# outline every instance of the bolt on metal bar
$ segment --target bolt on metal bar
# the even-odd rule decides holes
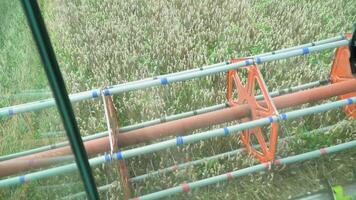
[[[91,166],[94,166],[108,162],[115,159],[120,160],[155,152],[161,150],[180,145],[188,144],[220,136],[227,136],[231,134],[240,132],[240,131],[259,126],[267,125],[274,121],[278,121],[294,119],[313,114],[319,113],[349,105],[356,103],[356,97],[346,99],[327,103],[315,106],[292,111],[286,113],[282,113],[278,116],[272,116],[231,126],[185,136],[179,136],[175,139],[168,140],[149,145],[139,147],[132,149],[117,152],[114,157],[110,157],[108,154],[94,158],[89,160]],[[74,163],[62,166],[48,169],[19,176],[6,179],[0,180],[0,188],[20,184],[22,184],[24,179],[31,181],[53,176],[73,171],[78,167]],[[356,141],[351,144],[356,146]]]
[[[88,198],[94,200],[99,199],[99,196],[96,187],[94,178],[92,174],[88,159],[80,134],[73,111],[59,66],[53,49],[50,40],[39,6],[36,0],[21,0],[22,4],[37,47],[52,91],[65,129],[76,161],[76,165],[79,169]],[[26,178],[21,181],[25,182]]]
[[[104,92],[106,95],[115,94],[138,89],[142,89],[154,86],[167,84],[171,82],[183,81],[229,70],[244,66],[243,63],[238,64],[236,63],[230,64],[230,62],[223,62],[202,67],[173,73],[145,79],[116,85],[108,87]],[[297,52],[291,55],[293,56],[302,55],[310,52],[319,51],[330,48],[341,46],[348,44],[348,40],[345,40],[345,36],[340,36],[331,38],[315,42],[275,51],[250,57],[248,63],[252,64],[252,60],[256,59],[262,62],[261,58],[276,56],[281,54],[284,56],[276,57],[272,57],[276,60],[291,57],[287,52]],[[7,107],[0,108],[0,117],[8,117],[16,114],[39,110],[54,106],[55,104],[53,99],[48,99],[44,100],[29,103]],[[98,97],[100,94],[101,89],[94,89],[92,90],[78,93],[70,95],[71,102],[78,102],[80,101]],[[302,51],[302,54],[298,53],[298,51]],[[207,71],[207,73],[200,74],[205,71]],[[180,77],[177,79],[172,79],[175,77]]]
[[[227,102],[225,103],[199,109],[192,111],[182,113],[169,116],[164,116],[160,118],[136,124],[123,127],[119,128],[119,132],[122,133],[150,126],[162,123],[163,122],[167,122],[184,118],[196,115],[214,111],[222,109],[229,107],[229,103]],[[19,157],[41,152],[61,147],[68,145],[67,141],[54,144],[36,148],[29,150],[6,155],[0,157],[0,161],[8,160]],[[312,88],[329,83],[329,80],[319,80],[321,81],[316,81],[300,85],[271,92],[270,95],[272,98],[277,96]],[[83,141],[87,141],[107,136],[109,132],[106,131],[98,133],[83,137]],[[258,100],[263,100],[263,95],[257,95],[256,98]]]

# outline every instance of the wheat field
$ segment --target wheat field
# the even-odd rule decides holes
[[[74,93],[203,66],[241,57],[248,56],[328,38],[352,31],[352,25],[356,20],[356,1],[350,0],[282,0],[129,0],[125,1],[113,0],[39,0],[42,11],[69,93]],[[301,194],[305,194],[325,188],[323,180],[328,179],[334,184],[342,184],[355,179],[356,150],[349,150],[331,156],[279,168],[272,171],[245,176],[228,183],[222,183],[174,196],[169,199],[254,199],[258,200],[281,199],[291,199]],[[0,100],[0,108],[47,98],[42,96],[37,97],[15,98],[16,94],[31,90],[50,90],[34,43],[19,1],[2,0],[0,5],[0,90],[3,96]],[[222,73],[189,81],[116,95],[114,99],[118,111],[120,127],[221,103],[226,102],[226,74]],[[346,117],[341,108],[323,113],[281,123],[280,137],[295,135],[295,139],[280,143],[277,154],[280,158],[356,139],[356,120]],[[0,155],[4,155],[67,140],[56,107],[0,119]],[[263,64],[260,69],[270,91],[328,78],[334,51],[328,50],[320,53]],[[190,160],[195,160],[241,147],[238,136],[231,136],[224,138],[216,138],[202,142],[133,158],[127,161],[131,177],[157,169]],[[177,172],[155,177],[133,185],[132,197],[138,196],[178,185],[185,181],[193,181],[256,164],[256,160],[246,155],[240,155],[209,162]],[[60,199],[84,190],[77,171],[72,173],[8,188],[0,188],[0,199]],[[73,105],[82,136],[107,130],[102,100],[87,100]],[[97,186],[113,183],[113,187],[100,193],[102,199],[122,199],[123,195],[114,165],[92,167]],[[324,134],[305,138],[302,133],[339,122],[346,121]],[[336,100],[331,99],[280,110],[287,111]],[[227,124],[195,130],[194,133],[221,127]],[[54,136],[47,132],[59,132]]]

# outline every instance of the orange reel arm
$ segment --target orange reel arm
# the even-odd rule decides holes
[[[227,98],[231,106],[247,104],[251,107],[251,116],[247,118],[243,119],[243,121],[251,120],[255,120],[260,118],[278,115],[278,113],[269,95],[268,90],[257,66],[252,65],[241,68],[247,70],[248,75],[246,84],[243,84],[241,80],[239,75],[238,70],[229,70],[227,79],[228,81],[227,94]],[[251,129],[243,131],[240,136],[242,143],[245,145],[247,152],[254,156],[263,163],[274,160],[277,142],[278,134],[278,122],[271,122],[270,133],[265,135],[262,127],[258,127]],[[261,92],[266,102],[263,106],[256,100],[255,95],[257,87]],[[252,137],[254,137],[260,146],[260,151],[255,148],[254,147],[253,141]],[[246,60],[246,57],[241,59],[235,59],[230,62],[238,62]],[[237,98],[233,99],[233,86],[237,93]],[[264,139],[268,136],[268,140]]]
[[[351,65],[352,56],[351,53],[352,48],[351,48],[347,46],[343,46],[338,48],[337,47],[334,58],[330,75],[330,79],[332,83],[335,83],[345,81],[356,78],[353,75],[352,69],[356,70]],[[354,105],[348,105],[344,107],[344,110],[347,115],[356,119],[356,105],[352,104]],[[356,92],[352,92],[354,93],[350,93],[338,96],[339,99],[345,99],[356,96]],[[346,34],[347,39],[352,37],[352,35],[350,34]],[[356,47],[354,45],[354,50],[356,51]],[[355,39],[355,35],[354,33],[353,39]],[[355,51],[354,54],[356,54],[356,52]],[[354,56],[356,57],[356,55],[353,55]],[[352,44],[349,45],[352,46]]]

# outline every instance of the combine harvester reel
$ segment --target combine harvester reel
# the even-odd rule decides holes
[[[263,133],[262,127],[256,127],[252,129],[244,130],[240,135],[241,141],[245,146],[247,151],[256,157],[260,162],[266,162],[274,160],[278,134],[278,122],[275,122],[271,116],[278,116],[279,114],[272,100],[262,76],[256,64],[250,65],[249,60],[247,59],[232,59],[230,63],[245,61],[247,66],[241,68],[237,70],[230,70],[227,77],[228,83],[227,90],[228,92],[227,97],[228,101],[232,106],[248,104],[251,110],[250,116],[241,120],[244,122],[255,120],[266,117],[270,117],[271,126],[270,130],[268,144],[266,141],[265,136]],[[247,70],[247,82],[244,86],[237,71]],[[254,135],[257,140],[261,151],[257,150],[251,142]],[[262,92],[262,94],[264,101],[257,101],[256,94],[257,89]],[[233,97],[233,87],[234,85],[238,96],[236,100]]]
[[[251,110],[250,117],[242,119],[243,122],[250,121],[266,117],[270,118],[271,125],[269,134],[263,134],[263,128],[259,126],[252,129],[244,130],[240,135],[241,140],[245,147],[247,152],[257,158],[261,163],[274,162],[278,136],[278,122],[275,122],[271,116],[280,116],[273,102],[266,85],[256,63],[260,63],[259,57],[251,63],[250,58],[240,58],[238,59],[231,59],[230,63],[246,62],[246,66],[240,68],[236,70],[229,70],[227,74],[227,99],[231,106],[248,104]],[[337,82],[352,80],[356,74],[356,49],[356,47],[351,46],[355,44],[355,38],[350,42],[350,46],[344,46],[337,48],[335,54],[330,75],[331,83],[339,83]],[[356,119],[356,105],[354,104],[344,106],[344,110],[347,115]],[[239,72],[243,70],[247,70],[247,76],[245,85],[242,83]],[[348,99],[356,96],[356,92],[354,92],[338,96],[339,99]],[[255,96],[257,90],[261,91],[264,101],[257,101]],[[257,144],[252,144],[251,137],[255,137],[259,148],[262,150],[257,150],[255,147]],[[237,98],[233,98],[233,90],[236,89]],[[351,39],[352,35],[347,33],[344,37]],[[350,55],[352,50],[355,51],[353,54],[354,58]],[[306,54],[309,53],[307,49],[303,49]],[[281,114],[282,120],[286,116]],[[269,136],[268,143],[265,138]]]
[[[107,126],[107,131],[83,137],[84,145],[88,155],[104,154],[89,159],[91,167],[106,163],[114,164],[120,175],[119,181],[126,200],[131,198],[134,189],[131,184],[159,174],[176,171],[212,160],[236,155],[245,150],[262,163],[253,166],[181,185],[134,198],[138,200],[157,199],[188,191],[249,174],[270,169],[273,164],[286,165],[301,161],[314,159],[328,153],[334,153],[356,147],[356,141],[353,141],[319,149],[301,154],[277,159],[275,154],[277,146],[279,123],[285,120],[290,120],[343,107],[348,116],[356,118],[356,92],[355,65],[356,57],[355,48],[355,32],[351,42],[343,36],[333,38],[245,58],[236,59],[208,66],[117,85],[101,89],[95,89],[71,95],[70,99],[72,103],[80,101],[102,97],[104,103]],[[157,86],[163,86],[181,81],[185,81],[222,72],[227,74],[227,103],[169,116],[121,128],[118,123],[118,115],[111,95]],[[71,154],[71,149],[65,142],[0,157],[0,188],[7,187],[63,174],[77,169],[75,163],[44,169],[42,168],[61,163],[65,157]],[[257,65],[268,62],[307,54],[333,48],[337,48],[329,80],[318,81],[277,91],[269,92]],[[239,134],[244,148],[185,163],[179,164],[133,177],[129,177],[129,169],[126,164],[127,159],[182,145],[191,144],[213,138],[227,136],[232,134]],[[0,117],[11,117],[15,115],[47,108],[55,105],[53,98],[48,100],[13,106],[0,109]],[[277,109],[289,108],[307,103],[328,99],[336,96],[340,97],[338,101],[330,102],[311,107],[295,110],[285,113],[279,113]],[[221,128],[189,135],[191,131],[210,126],[229,122],[240,119],[241,123]],[[124,150],[122,148],[153,141],[154,143]],[[99,189],[104,190],[110,188],[112,184],[100,186]],[[169,136],[176,136],[172,139],[165,139],[159,142],[153,140],[165,138]],[[85,191],[68,197],[85,196]],[[40,172],[26,172],[41,168]],[[241,75],[246,71],[246,78]],[[182,132],[187,135],[181,136]],[[21,175],[17,173],[26,173]]]

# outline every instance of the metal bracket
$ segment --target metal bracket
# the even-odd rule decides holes
[[[330,76],[331,83],[335,83],[345,81],[347,81],[351,79],[355,79],[355,78],[352,74],[351,69],[352,71],[352,67],[350,67],[350,59],[348,59],[352,57],[350,50],[352,49],[347,46],[342,46],[336,49],[331,71]],[[344,110],[347,115],[351,117],[356,118],[356,106],[355,104],[351,104],[344,107]],[[351,97],[356,96],[356,92],[352,92],[354,93],[350,93],[338,96],[339,99],[347,99]],[[344,35],[348,38],[355,37],[350,34],[346,34]]]
[[[228,100],[232,106],[240,104],[249,104],[251,111],[251,117],[243,119],[243,121],[254,120],[266,117],[270,117],[271,126],[269,136],[269,141],[266,141],[264,136],[262,127],[258,127],[251,129],[243,131],[240,136],[241,140],[245,146],[248,152],[254,156],[260,161],[264,163],[274,160],[277,143],[279,124],[270,116],[278,116],[278,112],[270,96],[266,85],[256,64],[240,68],[248,70],[247,81],[244,86],[238,74],[238,70],[230,70],[228,73],[228,92],[227,96]],[[264,98],[264,101],[257,101],[255,97],[255,93],[257,88],[260,90]],[[259,151],[253,147],[252,140],[253,140],[251,136],[255,136],[259,145],[260,145],[261,151]],[[237,99],[233,99],[232,94],[233,88],[233,81],[238,95]],[[242,61],[247,59],[245,58],[241,59],[234,59],[230,62],[237,62]]]
[[[118,119],[117,115],[117,111],[113,102],[112,96],[107,96],[103,95],[103,97],[105,108],[106,117],[109,129],[109,133],[111,148],[111,155],[115,155],[113,153],[118,151],[119,149],[117,142],[119,131]],[[130,199],[131,193],[131,191],[129,183],[129,175],[127,166],[124,160],[118,160],[117,163],[117,168],[119,172],[120,176],[120,182],[124,193],[125,199]]]

